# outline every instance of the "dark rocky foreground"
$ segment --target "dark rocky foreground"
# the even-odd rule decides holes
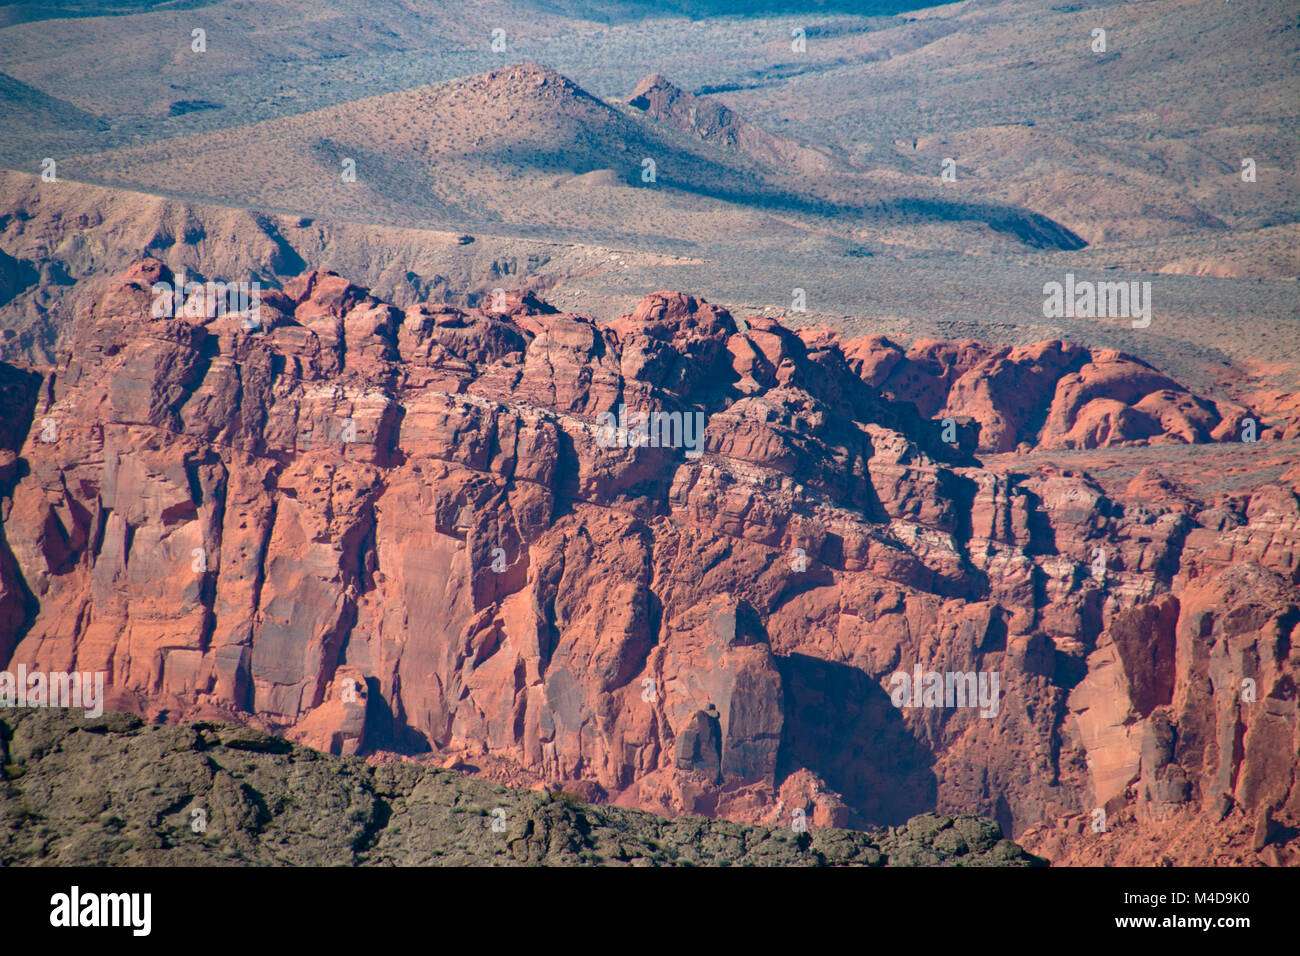
[[[359,759],[327,755],[248,728],[202,723],[183,726],[147,725],[134,716],[112,713],[90,720],[73,711],[0,709],[0,865],[794,865],[966,865],[1027,866],[1042,862],[1003,837],[998,824],[972,816],[920,815],[904,826],[867,833],[815,827],[804,833],[687,816],[669,820],[641,811],[585,804],[569,794],[511,789],[451,771],[398,762],[371,767]],[[499,813],[504,810],[504,832],[493,832]]]

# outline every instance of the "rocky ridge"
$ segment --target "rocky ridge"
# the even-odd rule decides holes
[[[42,378],[6,366],[5,411],[33,427],[8,437],[0,470],[5,539],[0,569],[0,665],[107,672],[115,706],[156,719],[242,722],[338,754],[423,753],[506,784],[560,784],[593,802],[775,825],[803,810],[813,828],[894,824],[929,809],[993,815],[1012,834],[1048,826],[1058,854],[1103,838],[1074,823],[1103,808],[1137,841],[1152,820],[1178,814],[1268,834],[1233,859],[1287,862],[1300,816],[1295,688],[1300,474],[1207,501],[1177,496],[1152,473],[1115,498],[1080,471],[990,472],[974,456],[983,450],[1232,440],[1248,411],[1198,397],[1135,358],[1050,342],[1022,349],[858,339],[753,317],[742,327],[724,310],[685,294],[659,291],[607,326],[515,293],[481,311],[426,302],[401,311],[332,273],[310,272],[263,297],[257,326],[195,294],[178,318],[154,318],[152,285],[172,278],[161,262],[141,261],[81,313],[62,362]],[[997,715],[953,707],[891,707],[889,678],[915,668],[1000,676]],[[600,423],[620,410],[704,418],[701,455],[676,447],[622,447]]]
[[[927,814],[871,834],[831,829],[758,828],[686,815],[670,821],[640,811],[588,805],[573,792],[513,790],[454,772],[398,761],[370,765],[354,758],[331,757],[244,727],[201,723],[180,727],[149,726],[133,715],[109,714],[91,720],[73,712],[2,710],[0,724],[0,865],[163,866],[228,865],[371,866],[482,865],[769,866],[1030,866],[1043,864],[1003,837],[996,823],[970,816]]]

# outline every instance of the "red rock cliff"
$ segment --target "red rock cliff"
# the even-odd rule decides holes
[[[116,705],[178,720],[214,715],[259,724],[336,752],[434,752],[504,779],[557,781],[624,804],[777,822],[804,808],[814,823],[884,824],[933,807],[990,813],[1055,856],[1086,861],[1089,842],[1182,819],[1227,835],[1223,853],[1285,861],[1300,817],[1296,692],[1300,514],[1294,483],[1282,479],[1230,500],[1202,502],[1166,494],[1112,498],[1083,473],[998,474],[981,468],[971,451],[1221,438],[1241,414],[1196,397],[1135,359],[1052,342],[1017,350],[921,343],[911,349],[753,318],[742,333],[726,311],[681,293],[657,292],[608,327],[516,294],[496,313],[425,304],[400,312],[332,273],[312,272],[263,297],[257,328],[196,298],[180,319],[152,318],[152,284],[172,278],[160,262],[141,261],[82,313],[63,362],[42,381],[8,368],[0,397],[32,429],[12,435],[0,469],[5,541],[0,553],[0,665],[106,671]],[[968,707],[894,707],[890,675],[921,670],[998,675],[996,716]],[[701,455],[678,447],[626,447],[608,421],[621,410],[669,413],[667,437],[702,416]],[[1088,828],[1098,807],[1113,821],[1105,835]],[[943,416],[961,417],[958,437],[945,443]]]

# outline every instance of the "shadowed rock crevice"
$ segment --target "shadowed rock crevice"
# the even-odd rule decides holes
[[[778,763],[785,773],[802,766],[815,771],[847,803],[854,826],[894,825],[935,806],[937,793],[933,768],[935,755],[911,733],[884,690],[857,668],[820,661],[798,653],[777,660],[786,694],[786,724]]]

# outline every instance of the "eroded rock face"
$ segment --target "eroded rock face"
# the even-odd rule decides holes
[[[560,783],[597,799],[672,815],[686,811],[772,825],[803,813],[812,826],[892,824],[929,810],[983,812],[1015,834],[1101,808],[1189,808],[1271,816],[1274,835],[1300,820],[1295,774],[1299,511],[1293,483],[1264,484],[1252,494],[1201,503],[1145,472],[1116,498],[1085,474],[1043,467],[1029,474],[987,472],[970,452],[1028,441],[1082,448],[1097,403],[1115,402],[1163,429],[1144,440],[1209,441],[1231,418],[1134,359],[1050,342],[1020,350],[921,342],[909,350],[754,318],[742,332],[726,311],[682,293],[657,292],[607,327],[514,293],[493,312],[424,304],[400,311],[332,273],[311,272],[264,296],[256,325],[198,300],[178,318],[153,318],[151,285],[171,278],[160,263],[144,260],[82,313],[63,362],[40,383],[9,369],[0,397],[36,424],[7,438],[0,587],[0,663],[44,670],[106,671],[111,706],[169,719],[237,720],[335,753],[424,752],[507,783]],[[892,675],[996,675],[995,706],[895,706]],[[959,412],[977,424],[945,443],[940,421]],[[638,413],[656,415],[638,445]]]
[[[1112,350],[1091,350],[1054,340],[1021,347],[996,347],[974,342],[917,341],[906,350],[881,335],[848,341],[843,350],[861,377],[889,397],[914,403],[927,417],[971,420],[979,424],[979,451],[998,453],[1025,447],[1092,449],[1130,444],[1200,443],[1236,435],[1249,410],[1200,398],[1135,357]]]

